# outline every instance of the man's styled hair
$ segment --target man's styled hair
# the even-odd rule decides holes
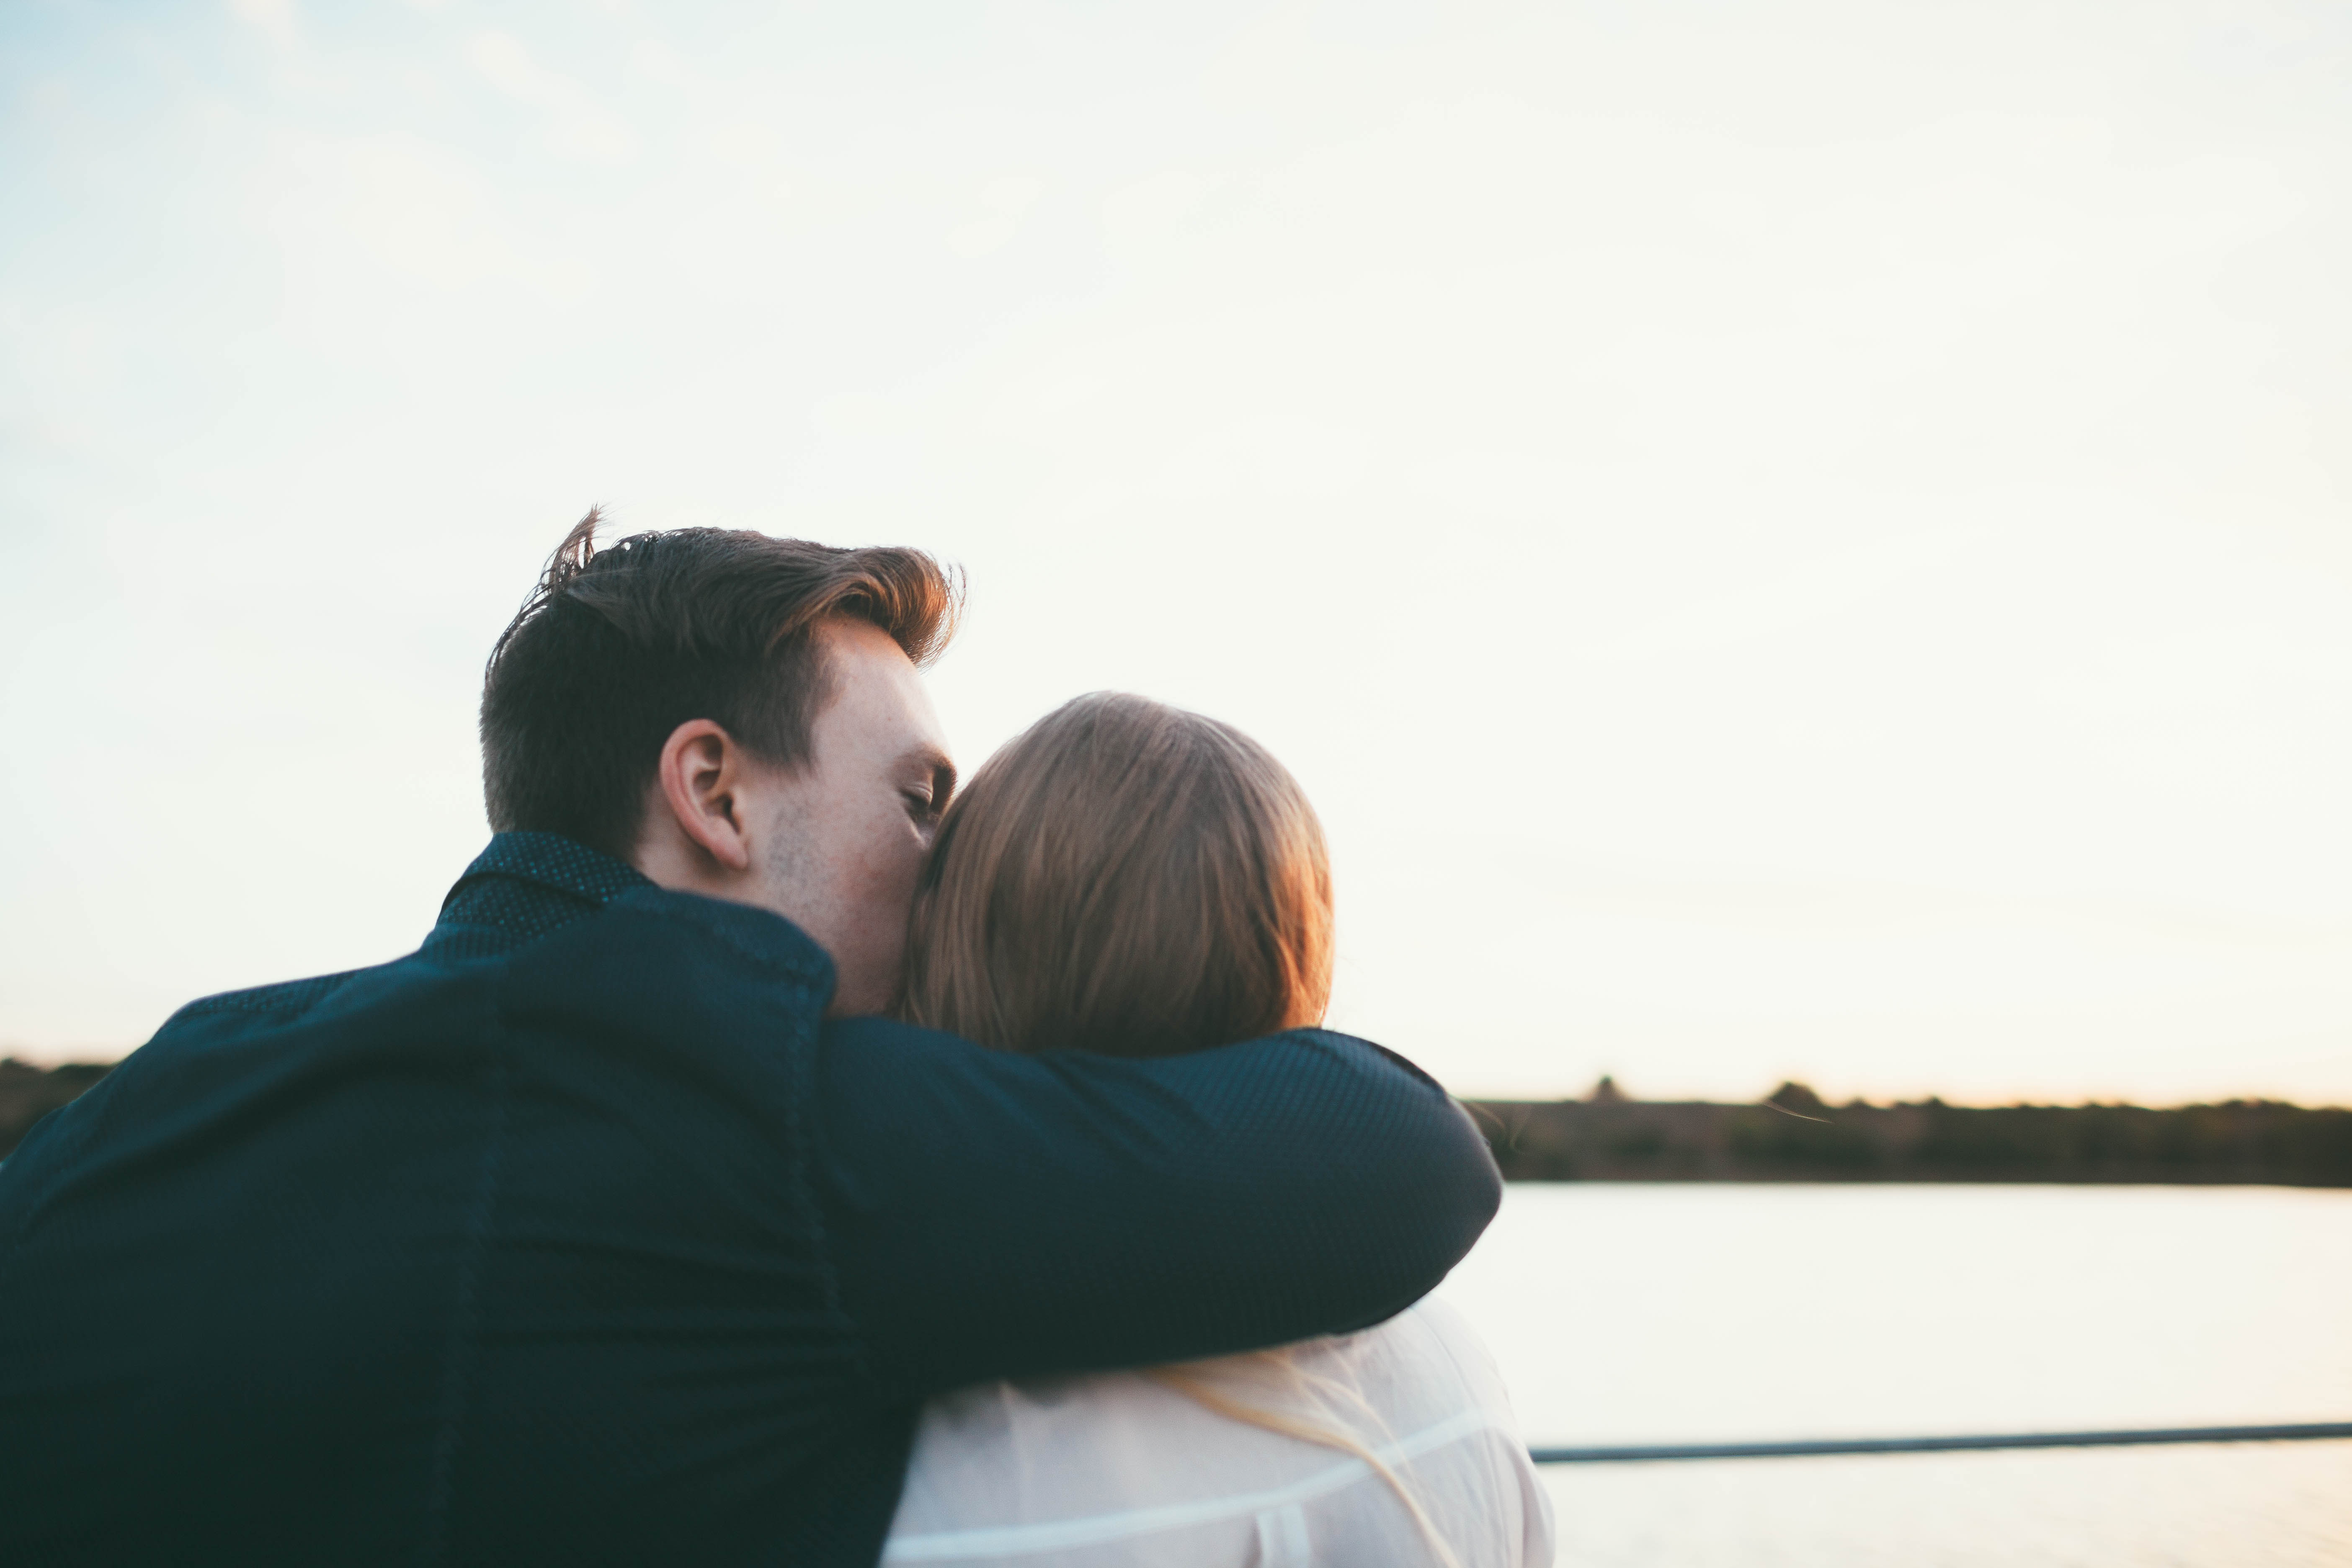
[[[813,723],[834,692],[816,627],[828,617],[852,616],[879,626],[919,666],[934,658],[951,637],[961,604],[961,580],[923,552],[902,548],[837,548],[747,531],[698,528],[636,534],[599,551],[593,540],[601,511],[592,508],[557,548],[537,586],[496,643],[487,666],[480,717],[486,804],[492,829],[557,833],[621,858],[633,851],[663,744],[681,722],[709,718],[761,761],[796,770],[811,760]]]

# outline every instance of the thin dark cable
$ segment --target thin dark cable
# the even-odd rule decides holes
[[[2352,1439],[2352,1421],[2312,1424],[2086,1431],[1976,1436],[1811,1440],[1706,1444],[1530,1448],[1538,1464],[1600,1463],[1727,1458],[1817,1457],[1821,1456],[2202,1443],[2263,1442]]]

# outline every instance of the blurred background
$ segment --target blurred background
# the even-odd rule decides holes
[[[1559,1095],[1613,1071],[1635,1093],[1746,1098],[1794,1076],[1830,1095],[2352,1100],[2352,12],[2301,3],[1071,5],[26,3],[0,14],[0,1047],[36,1060],[119,1056],[192,994],[380,961],[411,948],[485,835],[471,724],[482,658],[557,539],[592,501],[623,531],[698,522],[932,549],[969,571],[972,613],[935,687],[966,766],[1067,695],[1126,687],[1240,722],[1302,774],[1332,830],[1346,923],[1337,1023],[1399,1045],[1463,1093]]]
[[[699,523],[930,549],[969,572],[971,616],[934,689],[965,765],[1071,694],[1124,687],[1239,722],[1301,774],[1332,833],[1343,916],[1338,1023],[1410,1052],[1462,1095],[1558,1098],[1611,1073],[1634,1095],[1745,1100],[1790,1078],[1842,1100],[2352,1100],[2352,9],[2317,0],[1714,0],[1099,5],[16,1],[0,25],[0,1056],[109,1061],[194,994],[379,962],[412,949],[485,835],[472,725],[482,659],[559,538],[593,501],[622,532]],[[1536,1438],[1610,1442],[2352,1416],[2348,1194],[2271,1189],[1515,1187],[1499,1226],[1449,1286],[1495,1341]],[[2352,1562],[2347,1445],[2302,1447],[1556,1472],[1573,1560],[1617,1563]]]

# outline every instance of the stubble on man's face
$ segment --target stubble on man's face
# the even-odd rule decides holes
[[[942,732],[915,667],[887,634],[866,623],[843,618],[821,628],[833,696],[812,724],[813,757],[805,768],[782,781],[773,796],[761,863],[770,907],[795,921],[834,958],[837,984],[829,1014],[845,1016],[883,1011],[896,999],[903,967],[908,919],[915,886],[955,780]]]

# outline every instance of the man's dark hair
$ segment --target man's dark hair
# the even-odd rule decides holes
[[[562,835],[622,858],[631,854],[663,744],[681,722],[709,718],[761,761],[797,769],[812,758],[812,724],[834,692],[816,628],[828,616],[859,617],[885,630],[919,666],[935,658],[951,637],[961,601],[961,581],[926,553],[907,548],[841,549],[745,531],[699,528],[632,535],[600,552],[593,542],[601,512],[593,508],[558,546],[536,588],[499,639],[488,661],[480,718],[487,811],[493,830],[533,830]]]

